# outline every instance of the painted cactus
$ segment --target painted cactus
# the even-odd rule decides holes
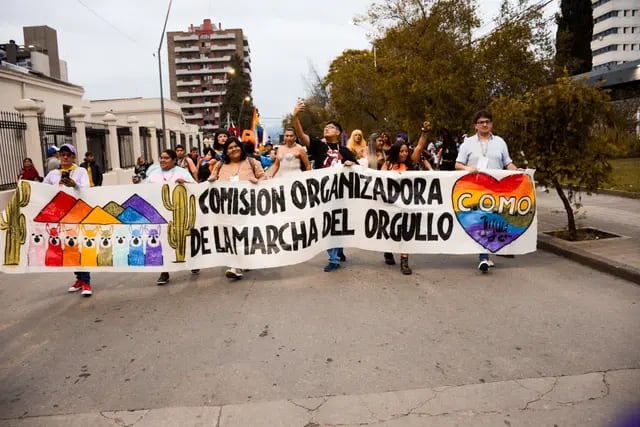
[[[10,201],[1,215],[0,213],[0,230],[6,230],[4,258],[4,265],[19,265],[20,261],[20,247],[25,243],[26,233],[26,222],[24,214],[21,213],[21,208],[26,206],[29,202],[31,193],[31,188],[29,183],[25,181],[21,181],[19,186],[15,191]]]
[[[180,184],[175,186],[171,195],[169,185],[165,184],[162,188],[162,197],[163,203],[166,209],[173,212],[173,220],[168,222],[168,242],[171,248],[175,249],[176,257],[176,262],[184,262],[186,251],[186,241],[195,223],[195,214],[196,208],[194,195],[189,196],[187,201],[187,191],[184,185]]]

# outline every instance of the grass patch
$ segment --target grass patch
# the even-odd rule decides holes
[[[608,189],[635,192],[640,192],[640,158],[626,158],[624,159],[614,159],[610,160],[613,169],[608,182],[602,185],[602,189]]]

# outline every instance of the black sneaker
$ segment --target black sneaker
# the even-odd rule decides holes
[[[489,269],[490,266],[488,260],[483,260],[479,262],[478,269],[479,270],[483,273],[487,273]]]
[[[192,269],[191,272],[192,275],[198,275],[200,273],[200,269]]]
[[[323,268],[324,272],[330,272],[336,270],[340,268],[340,264],[336,263],[329,263]]]
[[[391,253],[384,253],[384,255],[385,263],[388,265],[395,265],[396,263],[394,257],[395,256]]]
[[[168,272],[162,272],[158,279],[157,278],[156,284],[159,286],[161,286],[169,282],[170,277]]]

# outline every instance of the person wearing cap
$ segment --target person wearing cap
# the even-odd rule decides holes
[[[51,171],[60,168],[60,162],[58,152],[58,147],[52,146],[47,149],[47,158],[45,162],[45,170],[44,172],[45,176]]]
[[[90,185],[91,187],[98,186],[102,186],[103,178],[103,174],[101,169],[99,165],[95,161],[94,153],[88,150],[85,154],[85,159],[79,166],[86,169],[88,174]]]
[[[292,124],[300,140],[301,145],[307,148],[310,157],[313,161],[313,168],[317,169],[331,167],[338,165],[351,166],[357,162],[356,158],[353,154],[347,147],[340,145],[340,139],[342,132],[342,126],[337,122],[332,120],[327,122],[324,128],[322,140],[315,139],[311,139],[309,135],[305,133],[298,115],[305,110],[305,105],[303,100],[299,99],[294,108],[292,116]],[[327,250],[329,260],[328,264],[324,267],[324,272],[331,272],[337,270],[340,266],[340,261],[346,261],[346,256],[344,255],[343,248],[332,248]]]
[[[65,144],[60,147],[58,152],[60,160],[60,167],[49,172],[44,178],[43,183],[51,185],[63,186],[75,189],[90,187],[89,178],[86,169],[82,168],[75,164],[76,150],[74,146],[70,144]],[[90,273],[85,271],[75,272],[76,280],[74,284],[68,289],[68,292],[76,292],[81,291],[81,295],[89,298],[92,294],[92,289],[90,283]]]

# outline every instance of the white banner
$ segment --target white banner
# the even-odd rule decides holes
[[[381,252],[462,254],[475,253],[521,254],[535,251],[537,238],[536,198],[532,172],[488,171],[474,175],[463,172],[384,172],[358,168],[339,167],[306,172],[253,184],[242,182],[222,182],[179,185],[173,184],[144,184],[75,189],[21,181],[0,219],[0,248],[5,248],[1,271],[11,273],[58,271],[172,271],[222,266],[254,269],[287,265],[306,261],[329,247],[352,247]]]

